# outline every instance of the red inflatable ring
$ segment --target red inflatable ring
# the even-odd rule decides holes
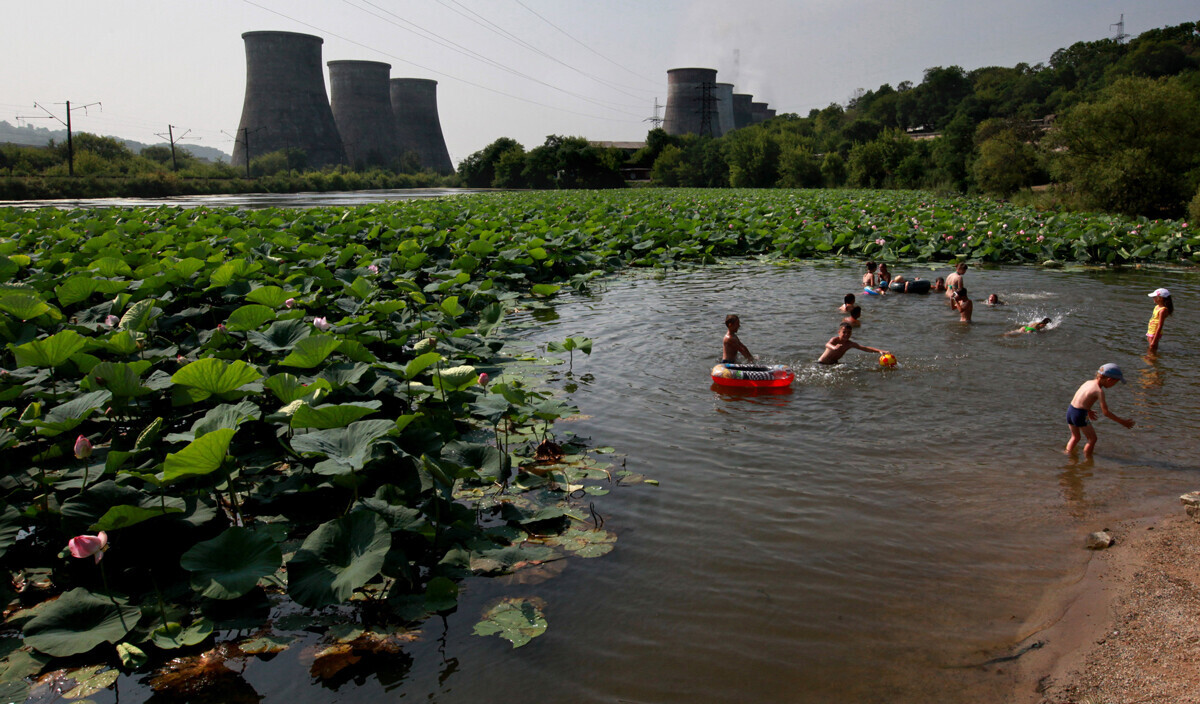
[[[711,375],[713,382],[720,385],[739,387],[775,388],[788,386],[794,381],[794,373],[787,367],[780,365],[765,366],[759,365],[729,364],[718,364],[712,368]]]

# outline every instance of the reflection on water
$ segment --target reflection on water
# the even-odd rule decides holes
[[[342,207],[423,198],[439,197],[482,192],[478,189],[433,188],[429,189],[390,189],[336,192],[277,194],[265,193],[201,195],[154,198],[108,198],[5,201],[2,206],[28,209],[38,208],[76,209],[173,206],[183,208],[208,207],[225,207],[247,209],[281,208]]]
[[[1167,285],[1180,300],[1197,300],[1200,280],[1187,273],[1052,271],[1018,268],[969,271],[971,290],[997,292],[1009,305],[976,308],[972,325],[961,325],[940,296],[891,295],[866,299],[856,342],[893,351],[900,366],[882,369],[873,355],[852,351],[834,368],[813,363],[843,316],[836,309],[858,281],[858,270],[840,265],[777,267],[746,263],[664,275],[637,274],[600,283],[596,295],[566,300],[550,315],[530,310],[509,320],[534,345],[583,334],[594,339],[592,356],[575,355],[573,375],[551,376],[581,410],[582,417],[559,428],[625,452],[627,469],[661,481],[660,486],[619,487],[594,503],[619,542],[604,559],[555,562],[558,576],[542,582],[479,580],[466,583],[458,610],[443,623],[430,622],[398,672],[356,675],[336,688],[338,701],[375,702],[381,697],[440,702],[733,702],[998,702],[1010,699],[1007,667],[962,667],[1012,653],[1036,638],[1035,607],[1054,586],[1075,578],[1088,558],[1082,536],[1141,510],[1166,511],[1200,479],[1194,419],[1200,409],[1198,323],[1181,313],[1173,318],[1156,359],[1145,359],[1146,291]],[[1062,415],[1076,387],[1109,361],[1122,365],[1130,382],[1107,392],[1113,410],[1138,421],[1132,431],[1101,419],[1095,460],[1063,457],[1068,432]],[[763,362],[793,365],[797,381],[783,393],[751,393],[710,383],[727,312],[741,315],[740,337]],[[498,597],[544,598],[550,626],[546,634],[520,649],[470,634],[484,606]],[[298,704],[330,699],[291,650],[269,662],[253,661],[244,675],[265,701]],[[1003,334],[1040,316],[1059,321],[1052,331],[1009,337]]]

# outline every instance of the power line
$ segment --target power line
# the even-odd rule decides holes
[[[357,46],[442,77],[483,90],[530,104],[549,109],[599,120],[618,122],[633,122],[625,119],[603,117],[571,110],[543,103],[514,95],[455,76],[417,63],[393,54],[362,43],[315,25],[298,19],[250,0],[243,0],[243,2],[311,29],[339,39],[353,45]]]
[[[519,5],[558,31],[598,56],[618,67],[642,79],[660,86],[661,82],[647,77],[632,70],[626,67],[592,48],[580,40],[576,38],[543,16],[527,6],[520,0],[513,0]]]

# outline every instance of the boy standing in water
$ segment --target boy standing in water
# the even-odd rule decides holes
[[[1118,417],[1110,411],[1106,403],[1104,389],[1110,388],[1119,382],[1124,382],[1122,371],[1116,364],[1108,363],[1099,368],[1094,379],[1085,382],[1077,390],[1067,411],[1067,420],[1071,435],[1064,452],[1070,454],[1079,442],[1081,431],[1087,440],[1084,449],[1084,455],[1090,458],[1098,438],[1088,421],[1098,419],[1098,414],[1092,408],[1096,401],[1100,402],[1101,412],[1107,417],[1128,428],[1134,427],[1134,421]]]
[[[843,322],[839,327],[839,333],[826,343],[824,351],[818,361],[822,364],[836,364],[849,349],[853,348],[882,355],[889,353],[886,351],[858,344],[850,339],[854,327],[849,323]]]
[[[952,294],[951,302],[951,306],[960,313],[960,322],[970,323],[973,310],[973,303],[969,298],[968,293],[965,287],[961,287]]]
[[[754,358],[746,346],[741,342],[736,333],[740,327],[740,320],[736,314],[728,314],[725,321],[727,332],[723,339],[721,363],[726,364],[732,364],[736,363],[738,353],[743,354],[749,362],[754,362]]]

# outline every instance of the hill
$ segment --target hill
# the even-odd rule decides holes
[[[65,142],[67,138],[66,130],[51,130],[47,128],[31,126],[14,126],[0,119],[0,144],[7,143],[34,146],[46,146],[52,139],[57,143]],[[194,144],[176,143],[178,147],[185,149],[199,160],[211,162],[230,162],[231,155],[216,148]],[[126,145],[136,154],[148,146],[170,146],[166,141],[156,143],[152,145],[118,137],[113,137]]]

